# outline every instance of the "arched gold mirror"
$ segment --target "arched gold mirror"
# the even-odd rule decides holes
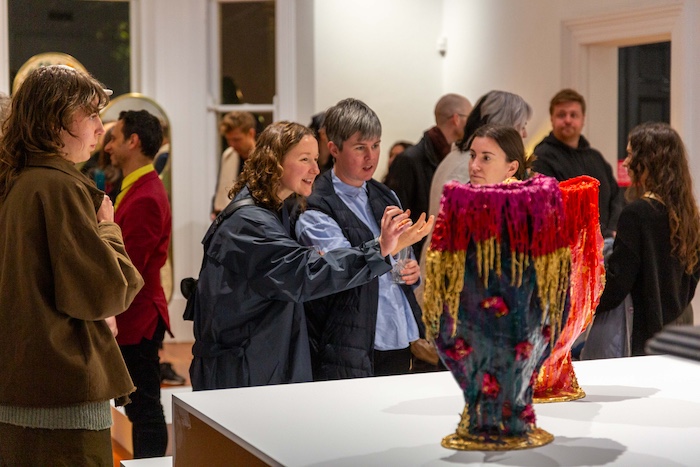
[[[32,56],[22,65],[15,76],[12,86],[12,92],[13,94],[31,71],[44,66],[55,65],[65,65],[82,71],[87,72],[86,68],[76,59],[69,54],[58,52],[47,52]]]
[[[118,120],[120,112],[128,110],[145,110],[159,118],[163,126],[164,141],[154,160],[154,164],[165,187],[172,204],[171,177],[171,150],[170,123],[167,115],[160,105],[150,98],[142,94],[136,93],[128,93],[112,98],[100,114],[106,129],[112,123]],[[161,271],[161,279],[166,298],[169,302],[172,296],[174,284],[172,262],[172,237],[167,261]]]

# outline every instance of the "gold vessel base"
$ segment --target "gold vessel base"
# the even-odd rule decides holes
[[[535,428],[530,432],[522,436],[504,436],[499,438],[487,439],[483,436],[466,438],[454,433],[443,438],[441,445],[446,448],[455,450],[476,451],[503,451],[529,449],[539,447],[547,444],[553,441],[554,436],[541,428]]]
[[[557,395],[550,396],[546,397],[533,397],[533,403],[542,403],[563,402],[572,401],[584,398],[586,395],[584,391],[579,387],[578,387],[569,392],[564,392]]]

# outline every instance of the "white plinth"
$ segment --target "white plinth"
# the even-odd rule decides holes
[[[505,452],[457,452],[440,447],[441,438],[455,431],[464,403],[460,390],[449,372],[176,394],[173,398],[174,427],[176,444],[172,464],[178,467],[199,449],[199,455],[221,454],[207,465],[229,465],[238,448],[266,464],[292,466],[313,465],[336,466],[441,465],[554,466],[611,465],[646,466],[691,466],[700,463],[700,363],[664,356],[650,356],[622,359],[575,362],[578,381],[588,396],[580,401],[536,405],[537,425],[555,435],[554,443],[535,449]],[[200,428],[211,432],[198,439],[221,438],[211,444],[188,440]]]
[[[120,467],[172,467],[172,456],[167,457],[130,460],[126,460],[120,461]]]

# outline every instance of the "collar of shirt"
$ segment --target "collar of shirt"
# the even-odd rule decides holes
[[[340,180],[337,176],[334,167],[331,174],[333,186],[336,192],[337,193],[351,198],[364,197],[365,201],[367,198],[367,182],[363,182],[362,186],[358,187],[352,186]]]
[[[116,199],[115,204],[115,211],[121,203],[121,202],[128,191],[135,182],[143,176],[155,170],[153,164],[147,164],[131,173],[123,179],[122,183],[122,187],[120,192]]]
[[[379,236],[380,232],[380,228],[371,211],[370,206],[367,185],[366,181],[362,186],[358,187],[352,186],[345,183],[338,178],[335,173],[335,168],[331,175],[334,189],[336,193],[340,198],[348,207],[372,232],[375,236]]]

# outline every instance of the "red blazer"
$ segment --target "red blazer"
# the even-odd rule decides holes
[[[167,259],[172,227],[170,204],[164,187],[156,172],[148,173],[137,180],[126,193],[115,213],[115,220],[122,230],[126,250],[132,261],[143,277],[145,284],[126,311],[117,316],[118,334],[116,340],[121,345],[139,344],[142,338],[152,339],[160,316],[166,324],[169,332],[169,319],[167,302],[161,283],[160,271]]]

